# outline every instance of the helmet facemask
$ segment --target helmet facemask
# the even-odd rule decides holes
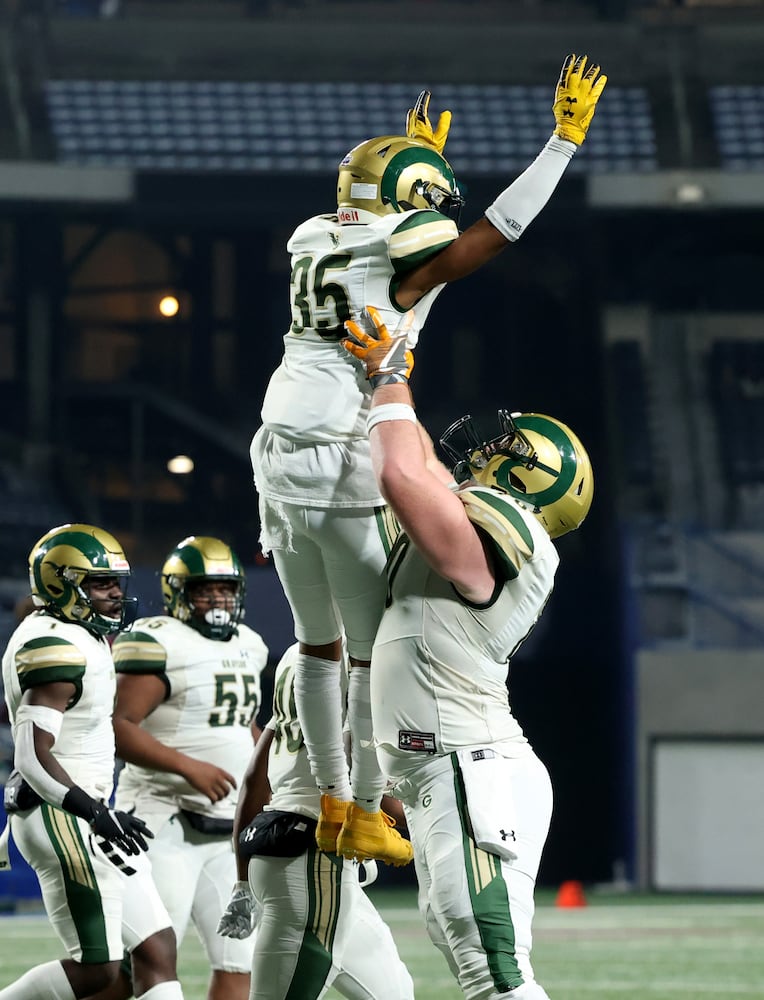
[[[83,575],[77,582],[72,577],[79,572],[70,567],[64,569],[64,575],[73,574],[69,578],[78,596],[78,601],[71,609],[70,616],[80,621],[88,629],[98,636],[109,636],[128,629],[137,617],[137,598],[127,597],[129,574],[121,575],[109,573],[100,574],[90,573]],[[87,587],[89,583],[101,579],[115,579],[120,586],[121,596],[118,602],[118,615],[107,615],[98,609],[97,605],[104,602],[102,600],[94,599]]]
[[[576,435],[564,424],[554,418],[539,414],[511,414],[505,410],[498,410],[500,434],[486,441],[479,436],[469,415],[457,420],[444,432],[440,443],[454,464],[454,477],[459,484],[471,479],[482,485],[500,489],[532,512],[553,539],[581,525],[593,499],[593,475],[588,455]]]
[[[453,463],[453,472],[455,480],[459,483],[475,477],[475,473],[486,468],[491,460],[499,454],[511,455],[530,469],[534,467],[538,457],[528,439],[519,429],[509,411],[503,409],[498,411],[500,434],[486,442],[480,437],[470,415],[458,419],[446,429],[440,439],[440,443]],[[522,485],[518,483],[518,488],[523,489]]]
[[[186,623],[208,638],[225,641],[234,634],[244,613],[243,583],[239,579],[220,577],[202,577],[187,580],[184,589],[184,598],[190,614]],[[192,593],[198,586],[213,583],[224,582],[233,584],[231,592],[227,592],[222,605],[216,602],[210,605],[203,613],[200,607],[203,601]]]
[[[235,553],[222,541],[210,537],[191,536],[179,544],[168,557],[162,571],[162,587],[165,610],[168,614],[211,639],[225,641],[235,634],[245,612],[246,583],[243,569]],[[225,607],[213,602],[205,611],[196,604],[192,593],[198,585],[206,583],[211,585],[218,582],[233,583],[233,592],[224,602]]]
[[[426,203],[428,207],[453,220],[458,227],[464,200],[458,189],[451,190],[439,184],[435,181],[420,179],[415,182],[414,189],[417,197]],[[405,211],[422,206],[400,199],[399,204]]]

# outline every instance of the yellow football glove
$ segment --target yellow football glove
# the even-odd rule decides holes
[[[452,116],[450,111],[446,110],[440,114],[437,127],[434,132],[428,114],[428,109],[431,96],[431,92],[424,90],[420,94],[414,107],[407,112],[406,123],[406,133],[407,137],[424,141],[435,148],[441,155],[446,143]]]
[[[412,351],[406,347],[408,331],[413,319],[413,311],[409,311],[404,317],[393,335],[389,333],[379,312],[372,306],[367,306],[365,311],[375,331],[369,334],[355,321],[349,320],[344,323],[348,336],[341,341],[345,349],[361,361],[366,371],[366,376],[373,388],[392,382],[407,382],[414,365],[414,357]]]
[[[607,76],[600,74],[600,65],[593,65],[584,73],[587,60],[586,56],[577,56],[573,53],[565,58],[555,92],[553,111],[557,124],[553,133],[580,146],[583,143],[595,112],[596,105],[607,82]]]

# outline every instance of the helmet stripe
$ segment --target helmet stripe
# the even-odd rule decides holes
[[[204,576],[206,573],[206,562],[204,554],[197,543],[193,542],[189,542],[179,548],[175,555],[186,566],[189,576]]]
[[[523,415],[515,420],[517,425],[523,432],[529,431],[535,432],[549,439],[557,448],[563,456],[559,473],[542,465],[537,466],[555,477],[551,485],[544,490],[526,494],[525,499],[539,507],[547,506],[555,502],[567,493],[575,479],[578,465],[578,456],[577,451],[571,439],[557,423],[539,415]]]

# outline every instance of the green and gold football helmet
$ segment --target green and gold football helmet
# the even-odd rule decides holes
[[[112,635],[126,627],[130,611],[134,611],[138,600],[124,596],[131,569],[120,543],[107,531],[89,524],[73,523],[57,527],[48,532],[36,543],[29,556],[29,581],[34,604],[61,620],[82,625],[98,636]],[[119,617],[107,617],[97,611],[83,585],[87,579],[98,576],[118,578],[123,593]]]
[[[593,471],[587,453],[578,437],[561,421],[547,415],[531,413],[514,413],[498,410],[500,433],[486,442],[480,438],[469,415],[451,424],[441,437],[441,445],[454,463],[454,476],[458,483],[471,478],[482,485],[501,489],[533,513],[553,539],[580,526],[589,511],[593,497]]]
[[[389,135],[366,140],[349,151],[340,163],[338,182],[338,220],[342,224],[369,223],[381,216],[416,209],[433,209],[451,218],[458,224],[459,214],[464,201],[451,166],[433,146],[423,140],[399,135]]]
[[[162,568],[161,581],[164,607],[167,614],[196,629],[208,638],[225,640],[234,634],[244,614],[244,603],[246,590],[245,575],[241,562],[229,545],[219,539],[206,536],[189,536],[179,543],[168,556]],[[208,581],[232,581],[236,584],[231,608],[210,608],[202,617],[194,613],[194,605],[188,591],[188,585]]]

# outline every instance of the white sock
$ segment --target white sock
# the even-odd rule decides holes
[[[349,771],[344,746],[340,662],[299,653],[295,662],[294,692],[298,716],[304,738],[312,773],[320,790],[342,800],[350,800]]]
[[[137,1000],[183,1000],[183,994],[180,982],[176,980],[157,984],[135,999]]]
[[[0,991],[0,1000],[75,1000],[75,995],[60,961],[54,961],[34,967],[16,981]]]
[[[372,742],[373,736],[370,700],[370,667],[353,665],[350,669],[348,687],[348,721],[351,733],[351,782],[353,798],[357,805],[370,812],[379,811],[382,796],[386,783],[378,764],[376,752]]]

